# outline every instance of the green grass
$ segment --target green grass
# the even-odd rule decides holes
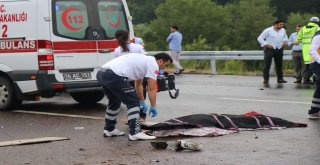
[[[217,73],[223,75],[244,75],[261,76],[262,74],[262,70],[264,66],[264,62],[262,61],[252,61],[232,60],[220,60],[216,62],[217,68]],[[181,65],[185,68],[185,72],[188,73],[211,74],[211,71],[210,60],[181,60]],[[289,76],[293,76],[294,74],[294,70],[293,66],[292,61],[284,61],[283,63],[283,67],[284,75]],[[170,68],[173,69],[173,67]]]

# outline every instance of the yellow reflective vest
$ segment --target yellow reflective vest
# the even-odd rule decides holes
[[[309,53],[310,45],[311,45],[311,41],[314,35],[319,29],[319,25],[315,23],[311,22],[310,22],[300,30],[297,37],[298,41],[302,44],[302,52],[305,65],[306,64],[310,64],[312,59]]]

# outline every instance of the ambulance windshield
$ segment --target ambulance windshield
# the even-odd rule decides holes
[[[97,40],[114,39],[114,32],[120,29],[128,30],[128,23],[125,11],[121,0],[59,0],[54,0],[53,3],[53,33],[58,36],[61,37],[79,40]]]

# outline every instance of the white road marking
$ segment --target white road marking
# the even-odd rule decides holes
[[[305,104],[309,105],[311,104],[311,100],[310,102],[303,102],[287,101],[271,100],[263,100],[253,99],[249,99],[233,98],[219,98],[217,99],[228,100],[242,101],[246,101],[261,102],[267,102],[280,103],[284,103],[299,104]]]
[[[28,111],[20,110],[16,110],[11,112],[22,113],[37,114],[42,115],[57,116],[67,117],[78,118],[92,119],[99,120],[104,120],[104,117],[96,117],[92,116],[76,115],[67,114],[53,113],[44,112]]]

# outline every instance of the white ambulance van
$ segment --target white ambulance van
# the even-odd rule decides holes
[[[95,103],[101,100],[104,96],[103,92],[96,79],[96,73],[100,66],[113,58],[112,52],[118,45],[114,35],[115,31],[121,29],[127,30],[133,35],[133,30],[131,20],[126,1],[124,0],[0,0],[0,110],[6,110],[13,109],[20,105],[23,100],[39,100],[40,97],[49,98],[59,95],[61,93],[70,93],[73,99],[80,103],[89,104]]]

